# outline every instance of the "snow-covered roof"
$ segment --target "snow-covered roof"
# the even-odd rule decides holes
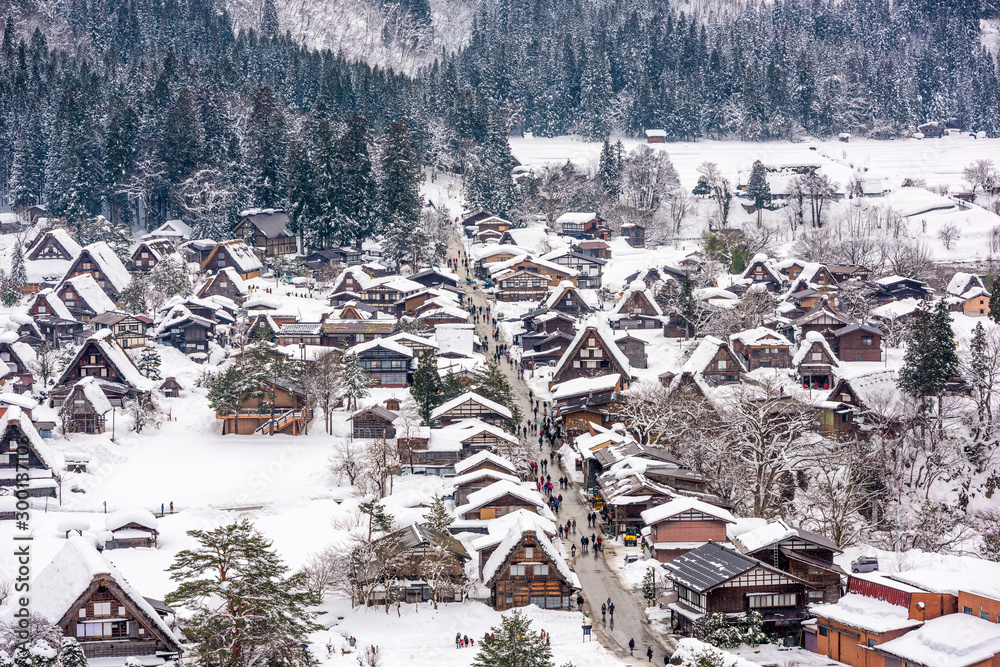
[[[781,346],[791,346],[792,344],[786,337],[767,327],[757,327],[755,328],[746,330],[730,336],[730,341],[738,341],[747,346],[764,345],[780,347]]]
[[[662,309],[656,302],[652,293],[646,286],[645,282],[640,280],[635,280],[628,288],[614,306],[611,311],[612,315],[622,314],[621,311],[630,301],[634,294],[641,294],[653,309],[656,316],[662,316]]]
[[[484,462],[490,462],[499,467],[512,472],[516,471],[515,465],[507,459],[488,451],[481,451],[455,464],[454,468],[457,475],[462,475],[467,471]]]
[[[549,269],[550,271],[563,273],[571,277],[579,275],[579,271],[568,266],[561,265],[554,262],[531,255],[514,257],[510,259],[492,264],[488,269],[493,276],[498,277],[503,272],[514,267],[523,262],[529,262],[543,268]]]
[[[245,241],[236,239],[223,242],[218,244],[210,257],[213,256],[224,247],[234,264],[234,266],[239,272],[244,274],[262,270],[263,266],[255,252]],[[209,268],[208,263],[209,259],[206,259],[205,268]]]
[[[615,373],[596,377],[580,377],[551,386],[552,399],[556,401],[591,392],[609,391],[615,388],[621,380],[620,374]]]
[[[511,554],[517,547],[526,535],[531,535],[537,544],[545,554],[549,563],[555,567],[560,576],[572,586],[579,588],[579,582],[575,574],[571,572],[568,566],[543,531],[539,531],[534,524],[526,521],[520,516],[514,525],[511,525],[506,536],[487,561],[483,569],[483,582],[491,583]]]
[[[908,608],[856,593],[847,593],[835,604],[817,604],[809,605],[809,611],[814,615],[844,624],[848,626],[877,633],[916,627],[922,625],[922,621],[910,619]]]
[[[694,498],[683,496],[641,512],[642,519],[647,526],[688,511],[693,511],[708,515],[728,523],[735,523],[735,517],[726,510]]]
[[[974,281],[974,286],[981,286],[981,280],[978,275],[962,272],[956,272],[952,277],[946,288],[947,293],[955,295],[960,295],[966,290],[970,283],[970,281]]]
[[[108,361],[114,365],[125,381],[137,389],[150,390],[154,389],[154,383],[144,376],[138,369],[135,364],[116,340],[111,329],[103,329],[93,333],[86,342],[95,342]],[[72,364],[67,367],[66,373],[72,369]]]
[[[105,521],[105,526],[107,530],[114,531],[130,523],[135,523],[155,531],[158,526],[158,521],[152,513],[145,509],[141,508],[130,508],[123,509],[108,515]]]
[[[74,604],[88,589],[95,578],[105,576],[113,580],[132,604],[142,611],[165,638],[176,641],[173,632],[145,598],[136,591],[113,565],[81,536],[71,536],[49,564],[41,571],[32,584],[32,594],[33,611],[41,614],[53,623],[58,623]]]
[[[646,129],[645,132],[645,136],[649,138],[662,138],[666,137],[666,131],[661,129]]]
[[[682,372],[690,373],[694,375],[703,373],[715,357],[721,347],[725,346],[724,340],[708,335],[700,341],[698,345],[685,362],[682,367]],[[735,354],[732,358],[736,359]]]
[[[488,433],[498,438],[514,444],[518,442],[516,437],[500,428],[476,418],[472,418],[462,420],[439,429],[433,429],[437,432],[449,432],[454,433],[463,441],[467,439],[483,433]]]
[[[382,348],[412,358],[414,353],[412,349],[392,340],[386,339],[376,339],[358,344],[346,350],[346,354],[360,354],[375,348]]]
[[[45,234],[49,236],[61,246],[74,260],[80,253],[82,248],[70,235],[66,229],[62,228],[56,228],[47,231]]]
[[[798,531],[781,520],[778,520],[755,529],[743,533],[732,540],[746,553],[751,553],[791,537],[798,536]]]
[[[920,308],[921,302],[911,296],[905,299],[893,301],[873,309],[872,316],[879,319],[892,320],[902,316],[908,315]]]
[[[80,388],[87,399],[98,414],[104,414],[112,410],[112,405],[103,391],[98,381],[98,378],[94,376],[88,376],[78,381],[75,386]]]
[[[52,311],[52,315],[60,319],[67,320],[75,320],[75,318],[62,301],[57,295],[54,289],[50,288],[46,288],[38,292],[31,304],[32,308],[38,301],[44,300]]]
[[[455,508],[455,514],[461,516],[471,511],[481,507],[505,495],[512,495],[538,508],[545,508],[545,502],[541,495],[536,491],[528,488],[521,484],[502,480],[493,483],[488,486],[469,494],[466,504]]]
[[[115,310],[116,305],[90,274],[83,274],[76,277],[66,280],[60,288],[60,292],[66,285],[70,285],[76,293],[96,315]]]
[[[553,373],[553,377],[557,377],[575,354],[576,350],[587,335],[593,333],[601,343],[603,347],[614,359],[619,366],[627,373],[631,373],[631,366],[624,352],[614,342],[614,337],[609,327],[601,321],[592,317],[587,326],[581,327],[559,360]]]
[[[131,281],[131,277],[127,269],[111,247],[106,242],[100,241],[84,247],[82,251],[87,251],[94,260],[100,270],[108,280],[116,291],[120,292],[125,289]]]
[[[489,410],[498,414],[508,419],[512,418],[512,413],[505,407],[474,392],[467,392],[437,407],[431,414],[431,419],[435,420],[456,407],[470,400],[481,405]]]
[[[38,402],[28,394],[18,394],[11,392],[0,392],[0,404],[15,406],[25,410],[32,410],[38,407]]]
[[[952,613],[925,622],[923,626],[904,635],[878,645],[879,651],[895,656],[904,660],[935,667],[967,667],[988,661],[1000,653],[1000,625],[969,614]]]
[[[168,220],[160,226],[145,235],[145,237],[169,237],[190,238],[192,228],[188,225],[180,220]]]
[[[835,366],[839,365],[838,360],[823,335],[815,331],[808,331],[803,341],[793,356],[792,363],[793,367],[798,367],[805,359],[808,352],[818,345],[824,350],[830,359],[831,365]]]
[[[531,253],[527,250],[515,245],[489,245],[478,248],[473,248],[472,253],[476,260],[482,262],[491,257],[502,254],[509,254],[517,256],[526,256]]]
[[[448,480],[452,484],[458,487],[466,484],[484,479],[490,479],[496,481],[507,481],[513,483],[520,483],[520,479],[512,475],[490,469],[482,469],[465,474],[457,476]]]
[[[61,467],[61,458],[52,450],[48,446],[38,433],[33,424],[22,412],[21,407],[11,404],[0,418],[0,438],[6,436],[7,429],[14,424],[18,425],[45,468],[51,471],[58,471]]]
[[[597,218],[598,217],[596,212],[568,212],[559,216],[554,222],[558,225],[566,223],[575,223],[580,224],[588,222]]]

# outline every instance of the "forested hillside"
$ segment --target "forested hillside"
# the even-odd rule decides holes
[[[315,50],[302,42],[324,43],[308,22],[288,22],[296,6],[286,0],[239,4],[239,29],[227,8],[211,0],[78,0],[46,3],[28,0],[0,6],[4,20],[0,51],[0,198],[17,208],[44,201],[50,212],[79,224],[83,240],[107,236],[108,226],[93,217],[103,213],[118,231],[137,221],[147,226],[181,215],[195,224],[198,235],[225,238],[240,208],[286,207],[312,247],[356,241],[387,229],[403,204],[386,201],[382,193],[412,191],[385,180],[398,170],[400,157],[413,155],[438,170],[461,172],[476,190],[510,189],[507,130],[547,135],[578,133],[590,139],[663,127],[671,139],[733,136],[750,140],[848,132],[888,138],[912,131],[923,121],[957,119],[965,128],[1000,134],[1000,95],[996,61],[979,42],[979,18],[996,15],[996,0],[967,0],[954,4],[925,0],[790,1],[753,5],[728,4],[721,13],[699,4],[693,14],[654,0],[481,1],[463,43],[461,3],[445,0],[380,3],[378,16],[401,17],[374,34],[369,25],[353,50]],[[387,63],[409,52],[404,74],[364,62],[377,41]],[[450,14],[453,32],[445,39],[442,14]],[[441,46],[439,57],[419,68],[420,60]],[[499,199],[512,200],[518,193],[500,192]],[[416,212],[407,210],[404,218],[415,224]]]

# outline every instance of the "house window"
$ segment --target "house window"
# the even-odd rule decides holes
[[[524,552],[524,554],[525,558],[529,559],[533,558],[533,548],[531,547],[525,547]]]
[[[814,361],[822,361],[822,353],[820,352],[814,352],[812,353],[811,354],[811,360]]]
[[[94,616],[111,616],[111,602],[95,602],[93,606],[94,606]]]
[[[719,360],[717,364],[718,369],[721,370],[725,370],[727,367],[727,361],[725,360]]]
[[[872,346],[873,344],[873,338],[869,337],[866,337],[862,338],[862,345],[865,346]]]
[[[989,613],[986,611],[981,611],[980,614],[980,618],[984,620],[989,621]]]
[[[548,564],[534,564],[534,570],[533,574],[536,576],[548,576]]]
[[[824,591],[809,591],[808,596],[810,600],[822,600],[824,596]]]
[[[796,594],[767,594],[765,595],[753,595],[749,597],[749,608],[788,607],[795,606],[796,602]]]
[[[878,644],[877,640],[869,638],[867,642],[867,644],[869,648],[874,647]]]
[[[971,615],[974,613],[973,612],[972,608],[967,606],[963,606],[963,613],[966,614]]]
[[[823,626],[819,626],[819,635],[822,636],[828,636],[828,630],[827,628]]]
[[[522,564],[515,564],[510,566],[510,576],[525,576],[525,566]]]

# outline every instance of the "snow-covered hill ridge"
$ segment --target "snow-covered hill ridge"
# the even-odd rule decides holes
[[[452,51],[465,44],[471,28],[475,4],[470,0],[430,0],[431,25],[417,19],[399,4],[378,2],[374,0],[276,0],[280,27],[301,43],[314,48],[327,49],[351,59],[409,74],[431,61],[441,50]],[[259,24],[264,0],[225,0],[224,4],[239,28],[256,28]]]

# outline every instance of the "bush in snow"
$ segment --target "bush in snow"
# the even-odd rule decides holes
[[[32,614],[28,621],[27,637],[23,637],[18,634],[20,630],[15,623],[0,623],[0,667],[86,667],[86,659],[81,648],[74,638],[63,638],[61,628],[50,623],[41,614]]]
[[[712,644],[725,648],[734,648],[744,644],[754,646],[764,643],[770,643],[768,636],[761,631],[763,620],[759,612],[751,611],[744,616],[731,623],[728,617],[722,613],[716,613],[700,621],[695,630],[696,637]]]

